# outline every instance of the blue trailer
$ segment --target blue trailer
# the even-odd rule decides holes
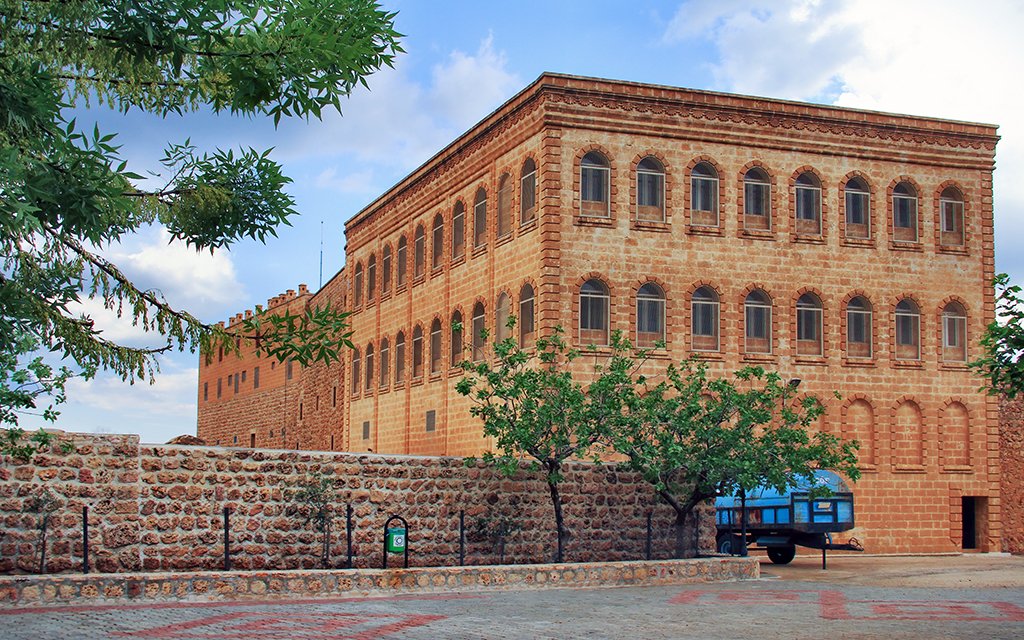
[[[717,549],[720,553],[738,553],[744,545],[767,549],[768,558],[775,564],[787,564],[794,558],[797,545],[816,549],[862,551],[864,547],[854,538],[843,544],[832,543],[832,534],[852,529],[854,525],[854,504],[853,495],[845,481],[833,471],[817,470],[812,482],[805,480],[783,495],[772,488],[762,487],[747,494],[745,501],[741,496],[723,496],[716,499]],[[818,498],[812,490],[826,488],[828,493]],[[746,538],[742,537],[744,505],[746,516]]]

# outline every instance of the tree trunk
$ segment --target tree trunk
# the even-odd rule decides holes
[[[551,479],[556,475],[558,470],[558,465],[548,463],[548,479],[547,481],[555,515],[557,539],[557,548],[555,562],[560,563],[564,561],[564,547],[566,535],[560,495],[557,483]]]
[[[686,553],[685,530],[686,513],[678,510],[677,509],[674,524],[675,542],[674,557],[678,559],[685,557]]]

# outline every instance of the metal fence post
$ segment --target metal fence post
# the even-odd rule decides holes
[[[82,572],[85,574],[89,573],[89,548],[88,525],[88,506],[83,506],[82,509],[83,537],[83,557]]]
[[[353,509],[350,502],[346,507],[346,522],[347,544],[347,568],[353,568]]]
[[[465,540],[464,517],[464,510],[460,510],[459,515],[459,566],[464,566],[465,562]]]
[[[645,552],[645,557],[647,561],[651,561],[652,551],[652,512],[649,511],[646,516],[646,529]]]
[[[224,532],[223,547],[223,571],[229,571],[231,567],[230,556],[230,525],[229,518],[230,510],[226,505],[223,510],[223,528]]]

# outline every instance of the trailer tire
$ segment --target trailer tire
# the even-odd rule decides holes
[[[789,545],[785,546],[773,546],[767,548],[767,554],[772,563],[782,565],[790,563],[794,559],[796,551],[795,545]]]
[[[740,553],[740,536],[735,535],[731,535],[727,533],[722,533],[718,535],[716,542],[717,553],[733,555]]]

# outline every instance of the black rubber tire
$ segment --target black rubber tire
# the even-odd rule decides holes
[[[722,533],[718,535],[716,542],[716,546],[718,553],[725,554],[738,554],[740,550],[739,551],[740,540],[739,536],[730,535],[727,533]]]
[[[772,546],[767,548],[767,554],[772,563],[783,565],[790,563],[794,559],[796,551],[795,545],[789,545],[785,546]]]

